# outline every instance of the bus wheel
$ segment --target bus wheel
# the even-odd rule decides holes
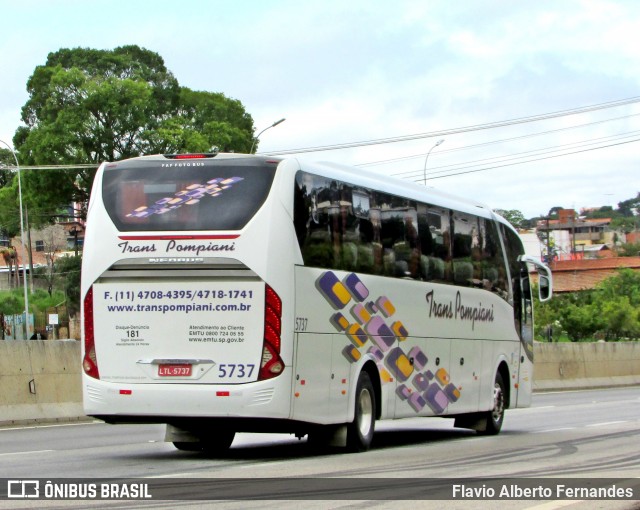
[[[214,437],[208,437],[195,442],[173,442],[174,446],[178,449],[183,451],[202,452],[208,455],[213,455],[222,453],[229,449],[235,437],[235,432],[231,431],[218,431]]]
[[[347,426],[347,447],[349,451],[356,452],[366,451],[370,448],[373,438],[375,427],[375,418],[376,414],[375,403],[375,393],[368,373],[363,371],[359,375],[356,389],[355,410],[354,420]]]
[[[200,442],[177,442],[177,441],[172,444],[179,450],[184,451],[197,452],[201,451],[201,447]]]
[[[223,453],[229,449],[235,437],[235,432],[231,431],[220,431],[215,433],[215,437],[207,437],[207,439],[203,439],[200,441],[202,452],[208,455],[213,455]]]
[[[478,432],[483,435],[495,435],[499,433],[503,424],[506,405],[506,396],[504,384],[501,374],[497,372],[494,384],[493,393],[493,410],[486,412],[486,430]]]

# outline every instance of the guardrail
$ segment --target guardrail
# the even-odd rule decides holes
[[[27,341],[0,341],[0,425],[22,424],[38,422],[75,421],[83,420],[81,377],[80,342],[73,340],[31,340]],[[534,391],[620,386],[640,384],[640,342],[612,342],[608,343],[536,343],[534,347]]]

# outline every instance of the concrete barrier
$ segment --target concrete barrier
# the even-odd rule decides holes
[[[80,342],[73,340],[0,341],[0,425],[16,425],[40,422],[76,421],[87,419],[83,414],[82,403]],[[534,391],[540,391],[620,386],[640,384],[640,342],[614,342],[610,343],[536,343],[534,347]]]
[[[604,387],[632,385],[640,384],[640,342],[598,342],[594,343],[536,343],[534,347],[534,391],[570,389],[580,389]]]
[[[0,341],[0,424],[23,424],[35,422],[49,422],[78,420],[83,418],[81,382],[80,343],[75,340],[48,340],[8,341]]]

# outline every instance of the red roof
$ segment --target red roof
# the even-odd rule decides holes
[[[635,270],[640,270],[640,257],[616,257],[612,258],[592,259],[559,261],[555,261],[550,265],[553,276],[553,288],[554,292],[572,292],[595,288],[599,283],[608,278],[616,275],[618,269],[627,268]]]

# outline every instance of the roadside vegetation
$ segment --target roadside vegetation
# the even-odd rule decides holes
[[[640,336],[640,274],[630,269],[621,269],[616,276],[606,279],[594,289],[567,294],[555,295],[552,300],[546,303],[540,303],[535,300],[535,327],[536,339],[542,341],[568,341],[572,342],[597,341],[625,341],[638,340]]]

